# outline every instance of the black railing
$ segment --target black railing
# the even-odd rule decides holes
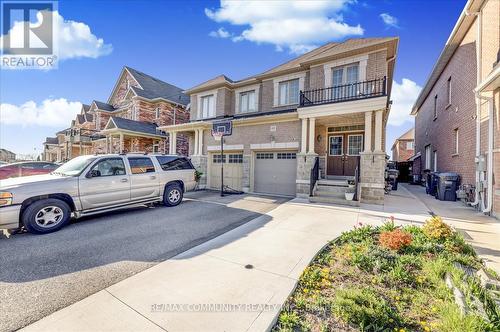
[[[314,188],[316,183],[319,178],[319,157],[316,157],[315,160],[313,168],[311,169],[310,178],[310,196],[314,196],[313,195]]]
[[[300,91],[300,106],[302,107],[350,101],[371,98],[375,97],[386,96],[387,92],[386,83],[386,76],[382,78],[336,86],[326,88],[303,91]]]
[[[354,199],[355,201],[359,201],[359,195],[358,195],[360,190],[359,190],[360,172],[361,171],[360,166],[360,159],[361,159],[358,155],[357,160],[357,164],[356,166],[354,179],[355,183],[355,192]]]

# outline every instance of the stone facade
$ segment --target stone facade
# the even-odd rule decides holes
[[[360,197],[362,202],[376,204],[383,204],[384,199],[385,177],[386,157],[385,153],[369,152],[362,152],[360,158]]]

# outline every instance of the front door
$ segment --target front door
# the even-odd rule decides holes
[[[342,134],[333,134],[329,135],[328,140],[327,172],[327,175],[332,176],[354,176],[356,167],[358,163],[359,154],[363,149],[363,134],[340,133]]]

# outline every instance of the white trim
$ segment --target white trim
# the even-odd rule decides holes
[[[273,107],[276,107],[287,106],[287,104],[281,105],[279,103],[279,83],[282,82],[297,79],[299,79],[299,91],[303,91],[304,89],[304,85],[306,74],[306,72],[300,72],[298,73],[297,73],[276,77],[272,79],[273,83],[274,94],[273,103]],[[297,105],[295,104],[290,104],[293,105]]]
[[[344,134],[333,134],[328,136],[327,135],[328,139],[327,156],[332,157],[336,157],[343,156],[344,154]],[[330,146],[331,144],[330,139],[333,137],[341,137],[342,139],[341,149],[342,149],[340,154],[332,155],[331,152]]]
[[[298,149],[299,147],[299,142],[289,142],[277,143],[274,142],[270,143],[250,144],[250,150],[279,149]]]
[[[197,121],[198,120],[203,120],[202,113],[201,115],[202,109],[201,105],[202,107],[201,101],[203,97],[207,97],[208,96],[213,95],[214,99],[214,117],[216,116],[217,112],[217,95],[218,89],[213,89],[215,90],[206,91],[197,95],[197,109],[195,112]]]
[[[323,105],[315,106],[304,107],[297,110],[299,118],[306,118],[336,115],[358,113],[362,113],[368,111],[380,110],[386,108],[387,98],[386,96],[380,96],[382,97],[371,98],[340,103],[327,104]]]
[[[369,57],[368,53],[363,55],[339,59],[325,64],[323,66],[325,81],[325,87],[332,87],[332,68],[344,66],[356,63],[359,63],[358,81],[366,81],[366,75],[367,61]]]
[[[237,151],[245,149],[243,144],[231,145],[224,144],[223,146],[224,150],[232,150],[230,151],[239,150]],[[221,150],[220,144],[218,145],[213,145],[207,146],[207,150],[208,152],[219,151]]]
[[[261,83],[257,84],[241,87],[234,90],[235,102],[235,114],[243,114],[257,112],[259,111],[259,98],[260,84]],[[245,112],[241,112],[240,107],[240,94],[245,92],[249,92],[254,90],[255,94],[255,107],[254,111],[250,112],[251,111]]]

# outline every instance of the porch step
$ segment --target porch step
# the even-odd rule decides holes
[[[317,196],[313,196],[308,198],[311,203],[325,203],[339,205],[355,206],[355,207],[359,206],[359,202],[357,201],[349,201],[345,199],[345,197],[341,198],[333,197]]]
[[[348,180],[335,180],[321,179],[317,181],[318,186],[340,186],[347,187],[348,185]]]
[[[341,197],[345,197],[345,193],[348,188],[347,186],[329,186],[319,185],[319,187],[318,185],[314,194],[316,196],[328,196],[333,197],[337,196]]]

